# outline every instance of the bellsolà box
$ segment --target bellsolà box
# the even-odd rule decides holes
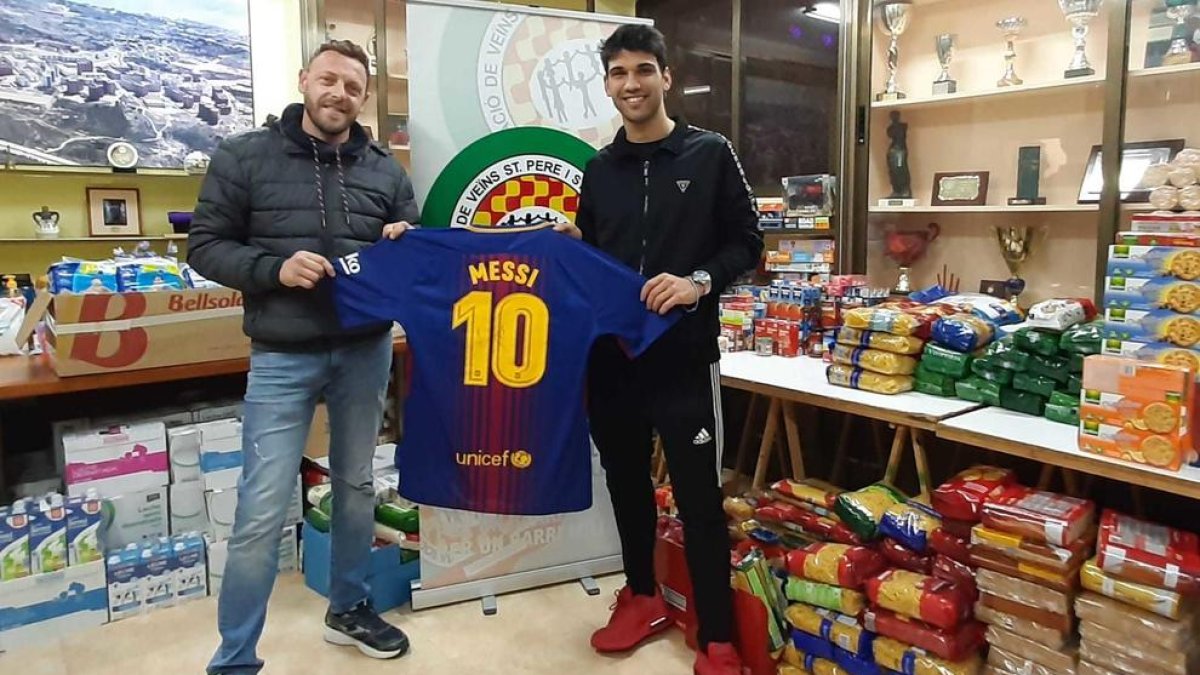
[[[242,331],[243,298],[240,292],[230,289],[218,288],[119,293],[78,294],[61,293],[54,296],[46,323],[46,343],[57,373],[66,376],[144,369],[243,358],[249,356],[249,341]]]

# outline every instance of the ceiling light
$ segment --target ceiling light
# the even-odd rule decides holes
[[[841,20],[841,8],[839,3],[830,1],[816,2],[806,14],[811,18],[831,23],[840,24]]]

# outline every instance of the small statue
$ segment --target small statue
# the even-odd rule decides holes
[[[907,135],[908,123],[901,122],[899,110],[890,112],[891,123],[886,130],[891,142],[887,155],[889,179],[892,187],[892,193],[888,199],[912,199],[911,175],[908,160]]]
[[[35,224],[35,233],[38,238],[57,238],[59,235],[59,230],[58,223],[61,215],[56,211],[52,211],[46,206],[42,206],[40,210],[32,214],[32,218]]]

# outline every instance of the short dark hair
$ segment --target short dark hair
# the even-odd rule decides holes
[[[654,55],[661,70],[668,68],[665,38],[661,32],[652,26],[641,24],[626,24],[621,26],[607,39],[602,42],[600,52],[601,59],[606,72],[610,61],[619,53],[623,51],[648,53]]]
[[[332,40],[321,45],[312,56],[309,60],[309,66],[318,57],[322,54],[328,52],[335,52],[349,58],[353,59],[362,65],[367,76],[370,77],[369,57],[363,48],[350,40]]]

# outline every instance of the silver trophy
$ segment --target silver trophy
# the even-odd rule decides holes
[[[51,211],[48,206],[42,206],[40,210],[32,213],[32,218],[35,224],[35,234],[38,239],[46,239],[57,238],[59,235],[59,226],[60,214],[55,211]]]
[[[1027,25],[1027,20],[1023,17],[1015,16],[1002,19],[996,22],[996,27],[1003,32],[1007,46],[1005,57],[1006,67],[1004,75],[998,82],[998,86],[1002,87],[1019,85],[1023,84],[1023,80],[1016,75],[1015,68],[1016,53],[1014,43],[1019,34]]]
[[[949,69],[954,56],[957,35],[951,34],[940,34],[935,39],[935,43],[938,61],[941,67],[941,73],[933,84],[933,95],[943,95],[957,93],[957,82],[951,76]]]
[[[884,91],[876,96],[876,101],[892,101],[906,98],[906,94],[899,91],[897,83],[897,75],[899,54],[898,47],[898,39],[907,29],[910,23],[913,10],[912,0],[876,0],[875,8],[884,32],[890,36],[890,43],[887,56],[888,78]]]
[[[1010,298],[1017,298],[1024,290],[1027,282],[1019,277],[1021,266],[1032,256],[1039,233],[1035,228],[1028,226],[1019,227],[1015,226],[996,226],[995,230],[1002,257],[1010,272],[1010,279],[1006,281],[1005,286]]]
[[[1189,21],[1196,8],[1197,0],[1166,0],[1167,9],[1165,14],[1176,22],[1172,32],[1172,39],[1169,47],[1163,58],[1162,65],[1167,66],[1190,64],[1193,60],[1192,47],[1193,32],[1190,27]]]
[[[1095,75],[1095,70],[1087,58],[1086,43],[1090,22],[1098,16],[1103,0],[1059,0],[1060,8],[1067,20],[1072,26],[1072,33],[1075,43],[1075,50],[1073,60],[1064,74],[1066,78],[1082,77]]]

